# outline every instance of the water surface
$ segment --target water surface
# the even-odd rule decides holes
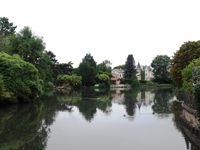
[[[132,91],[119,91],[121,90],[95,92],[91,90],[85,91],[81,93],[76,93],[69,96],[55,96],[45,97],[38,103],[34,105],[13,106],[5,107],[1,107],[0,114],[0,150],[14,149],[37,150],[43,149],[52,150],[108,150],[119,150],[123,149],[128,150],[177,150],[198,149],[181,130],[180,126],[170,108],[172,103],[176,98],[172,89],[165,89],[155,90],[151,89],[147,90],[140,90],[136,89]]]

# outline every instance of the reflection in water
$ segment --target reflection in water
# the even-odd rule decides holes
[[[105,149],[104,145],[110,149],[123,149],[124,146],[128,149],[138,149],[136,150],[146,149],[151,150],[160,149],[164,150],[170,148],[170,145],[169,140],[165,140],[168,133],[173,133],[172,139],[170,142],[173,142],[172,147],[179,147],[180,149],[187,148],[191,150],[197,150],[196,144],[192,144],[190,139],[179,123],[176,119],[170,120],[169,117],[158,119],[157,115],[163,114],[164,115],[168,114],[172,118],[170,107],[170,103],[174,98],[173,90],[166,89],[154,90],[144,90],[134,89],[130,91],[122,91],[118,89],[115,91],[96,91],[92,89],[84,89],[84,92],[76,92],[69,96],[60,96],[46,97],[42,98],[41,102],[33,105],[29,105],[5,107],[0,109],[0,150],[21,149],[29,150],[58,149],[64,149],[74,143],[75,146],[77,141],[82,147],[73,149]],[[185,136],[186,145],[177,138],[182,138],[174,127],[173,122],[179,131]],[[90,138],[91,143],[84,144],[83,139]],[[104,141],[105,145],[99,144],[100,140]],[[70,142],[61,142],[63,138]],[[85,119],[81,122],[80,116]],[[136,141],[134,145],[133,145],[132,141]],[[66,131],[66,135],[62,133]],[[55,148],[51,148],[53,144]],[[177,139],[179,142],[175,143]],[[58,131],[62,129],[60,133]]]
[[[131,91],[125,91],[124,96],[124,103],[126,110],[127,114],[130,116],[134,116],[135,112],[136,105],[137,99],[136,100],[139,91],[137,90],[139,89],[135,89]]]
[[[185,126],[180,122],[178,118],[180,117],[176,115],[178,115],[177,113],[174,117],[174,122],[176,127],[182,134],[184,138],[185,142],[185,143],[187,150],[199,150],[200,148],[200,138],[198,137],[197,137],[188,130],[186,126]]]
[[[199,150],[200,148],[200,138],[196,136],[196,135],[191,132],[192,131],[186,124],[182,122],[182,120],[180,116],[181,116],[183,110],[181,106],[181,103],[180,103],[176,101],[174,103],[173,101],[172,109],[174,116],[173,120],[174,122],[175,127],[181,132],[184,138],[187,150]]]
[[[171,112],[170,109],[169,105],[170,99],[171,101],[174,97],[174,94],[172,89],[159,89],[155,91],[155,95],[154,102],[152,106],[152,108],[154,112],[154,113],[161,114],[169,114]]]
[[[45,148],[46,147],[47,139],[49,132],[48,126],[50,122],[49,121],[53,119],[49,119],[50,115],[48,116],[48,120],[45,120],[46,116],[45,117],[46,114],[42,105],[38,107],[35,107],[28,105],[25,106],[19,106],[21,107],[14,106],[1,110],[0,115],[1,113],[0,122],[0,149],[4,150],[15,149],[37,149],[41,150]]]

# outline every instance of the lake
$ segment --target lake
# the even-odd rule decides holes
[[[68,96],[58,96],[54,95],[42,97],[37,103],[33,105],[29,104],[8,106],[2,106],[0,109],[0,150],[8,150],[12,149],[27,150],[103,150],[187,150],[196,150],[200,148],[192,143],[183,131],[180,124],[176,119],[175,115],[171,111],[171,107],[174,100],[176,100],[175,94],[173,89],[152,89],[144,90],[134,89],[131,91],[123,91],[119,89],[108,91],[87,89],[80,92],[75,92]]]

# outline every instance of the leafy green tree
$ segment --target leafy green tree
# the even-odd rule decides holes
[[[171,76],[174,82],[175,82],[178,87],[181,87],[182,85],[182,76],[181,72],[191,61],[200,57],[200,41],[190,41],[186,42],[182,45],[181,46],[179,50],[174,54],[171,65]]]
[[[160,83],[170,83],[171,79],[170,78],[169,72],[170,74],[169,70],[170,64],[170,57],[169,57],[166,55],[159,55],[155,57],[151,64],[151,66],[153,69],[154,77],[154,81]]]
[[[10,44],[10,40],[12,36],[13,37],[15,32],[16,26],[13,26],[13,23],[9,22],[8,18],[4,17],[0,17],[0,51],[8,52]]]
[[[5,36],[10,35],[15,33],[15,30],[17,26],[14,26],[12,22],[9,22],[9,19],[5,17],[0,17],[0,36]]]
[[[114,69],[125,69],[125,65],[117,65],[119,66],[114,67]]]
[[[29,27],[24,27],[16,36],[16,37],[11,40],[11,48],[10,50],[11,54],[16,54],[20,55],[22,59],[33,64],[34,65],[38,68],[40,64],[39,63],[41,59],[43,53],[45,49],[45,45],[42,39],[34,35]]]
[[[16,36],[11,39],[10,44],[10,54],[17,54],[24,60],[32,64],[38,69],[40,78],[44,81],[44,86],[45,88],[52,82],[57,78],[53,75],[53,69],[57,62],[56,58],[55,60],[55,55],[50,51],[45,51],[45,45],[42,39],[42,38],[39,37],[34,35],[29,27],[24,27]]]
[[[83,59],[79,66],[79,72],[82,77],[82,85],[85,86],[93,86],[95,83],[95,79],[97,74],[96,63],[93,58],[94,57],[90,55],[92,54],[86,54],[86,55]]]
[[[73,70],[74,71],[72,64],[73,64],[71,61],[67,63],[56,63],[53,68],[53,73],[56,78],[57,78],[58,75],[68,74],[67,75],[73,74]]]
[[[19,56],[11,56],[3,52],[0,52],[0,66],[1,74],[0,72],[1,79],[1,83],[3,79],[3,86],[6,91],[10,94],[9,100],[3,95],[5,94],[0,95],[2,101],[6,100],[6,102],[11,101],[9,102],[27,101],[31,101],[38,97],[42,92],[41,80],[39,79],[38,70],[31,64],[22,60]]]
[[[70,75],[59,75],[57,79],[57,82],[59,82],[59,84],[68,84],[73,87],[79,87],[81,84],[82,80],[81,76],[75,75],[77,74],[74,74]]]
[[[8,91],[5,86],[4,79],[3,81],[3,77],[0,73],[0,98],[8,99],[11,98],[12,94],[12,92]]]
[[[125,64],[124,74],[125,82],[126,83],[130,84],[132,87],[136,87],[140,85],[139,84],[138,80],[136,76],[135,62],[133,56],[134,55],[128,55],[127,60]]]
[[[125,79],[131,79],[132,76],[136,74],[135,63],[133,56],[134,55],[128,55],[127,60],[125,64],[125,66],[124,75]]]
[[[200,58],[193,60],[191,63],[182,70],[182,75],[183,85],[183,89],[189,92],[192,92],[193,90],[193,85],[194,81],[193,78],[194,80],[193,75],[193,73],[196,69],[197,67],[199,72],[200,68],[199,70],[200,64]]]
[[[97,69],[99,73],[105,73],[109,75],[111,75],[111,68],[112,70],[111,66],[111,62],[108,60],[104,60],[103,62],[97,65]]]
[[[107,86],[109,86],[110,82],[110,77],[105,73],[100,73],[102,74],[97,74],[97,83],[102,83],[106,85]]]
[[[141,81],[144,82],[145,80],[145,71],[143,70],[142,69],[140,73],[141,75]]]

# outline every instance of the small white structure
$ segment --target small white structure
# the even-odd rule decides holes
[[[152,68],[149,66],[141,66],[139,62],[136,68],[136,75],[138,80],[141,80],[141,71],[144,71],[145,75],[145,80],[148,81],[152,80],[154,76],[153,75]]]
[[[113,81],[117,84],[115,85],[120,85],[120,80],[124,78],[124,70],[122,69],[113,69],[111,73],[112,73],[112,76],[111,81]]]
[[[152,68],[150,66],[146,66],[144,67],[145,75],[145,80],[148,81],[152,80],[154,78]]]
[[[112,76],[117,78],[122,79],[124,78],[124,70],[122,69],[113,69],[112,72]]]

